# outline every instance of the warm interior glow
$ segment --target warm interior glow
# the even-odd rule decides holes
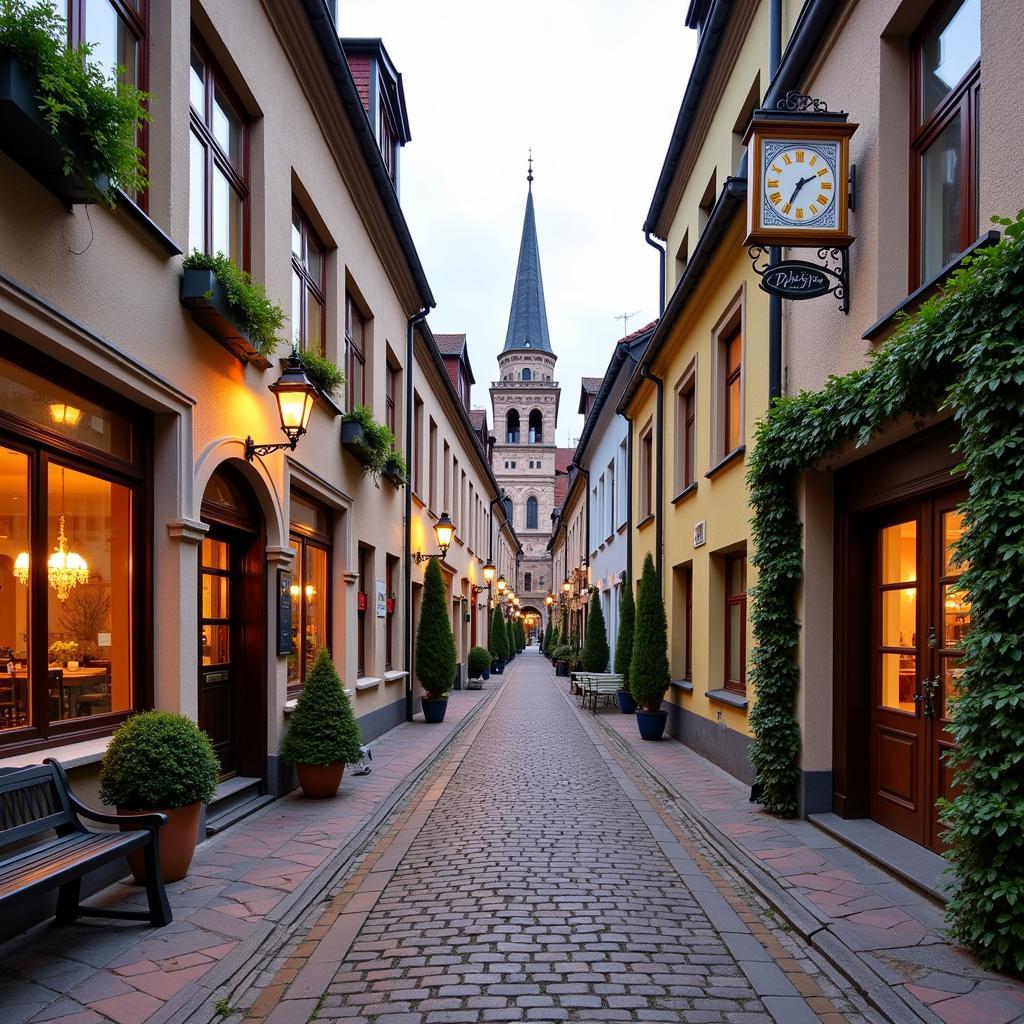
[[[13,570],[14,575],[23,585],[27,585],[28,581],[30,564],[28,552],[23,551],[17,555]]]
[[[49,406],[49,412],[51,420],[54,424],[72,427],[76,427],[80,421],[82,414],[81,410],[65,403],[51,403]]]
[[[294,583],[289,587],[289,592],[291,597],[296,599],[300,596],[301,590],[299,585]]]
[[[290,390],[282,387],[276,394],[283,429],[290,437],[294,432],[296,436],[305,432],[313,405],[313,399],[312,394],[305,390]]]

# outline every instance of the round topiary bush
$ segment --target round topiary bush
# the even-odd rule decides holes
[[[324,766],[338,763],[353,764],[361,760],[359,727],[339,676],[327,650],[321,649],[307,677],[295,708],[291,715],[288,729],[281,746],[281,758],[293,764]]]
[[[491,662],[491,654],[487,649],[479,646],[476,646],[470,649],[468,660],[469,678],[478,678],[482,676],[485,671],[489,670]]]
[[[591,596],[584,647],[582,654],[582,664],[585,671],[601,673],[606,672],[610,653],[607,640],[607,631],[598,593],[596,590]]]
[[[448,613],[446,590],[440,565],[436,558],[431,558],[426,568],[420,621],[417,632],[415,658],[416,675],[428,698],[432,700],[444,699],[454,684],[457,653]]]
[[[660,585],[651,554],[645,557],[636,612],[634,640],[629,677],[630,692],[642,710],[650,712],[659,711],[669,683],[669,670],[667,652],[667,623]]]
[[[629,672],[632,656],[635,625],[635,605],[631,586],[628,582],[623,588],[619,606],[619,625],[614,662],[614,671],[623,676],[622,690],[629,691]]]
[[[191,805],[198,801],[209,803],[215,793],[219,772],[219,764],[209,737],[186,716],[155,710],[134,715],[119,726],[112,737],[103,760],[100,776],[100,797],[106,804],[138,810],[171,809]]]

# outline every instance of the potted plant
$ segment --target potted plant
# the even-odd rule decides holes
[[[187,874],[198,838],[201,805],[213,799],[218,779],[219,765],[209,737],[186,716],[155,710],[134,715],[119,726],[107,747],[100,773],[100,796],[105,803],[116,806],[119,813],[128,814],[159,811],[169,818],[160,835],[160,869],[165,883],[178,881]],[[128,856],[135,881],[145,882],[145,869],[141,851]]]
[[[446,590],[441,569],[437,558],[430,558],[425,574],[421,614],[416,639],[415,662],[416,674],[424,691],[421,701],[425,720],[429,723],[440,723],[444,720],[448,699],[448,694],[454,684],[457,656],[454,637],[448,616]]]
[[[386,459],[382,473],[397,489],[407,482],[407,469],[404,457],[397,449],[392,448]]]
[[[557,626],[552,629],[551,635],[551,639],[547,647],[546,653],[550,660],[555,661],[553,656],[555,649],[561,645],[561,640],[559,628]]]
[[[565,677],[569,675],[569,663],[572,656],[572,649],[567,645],[559,645],[553,649],[552,656],[555,663],[555,670],[556,676]]]
[[[49,653],[54,664],[58,664],[70,670],[78,669],[78,664],[76,660],[78,653],[78,644],[73,641],[55,641],[49,645]]]
[[[507,638],[504,622],[504,618],[500,606],[495,606],[492,615],[489,649],[492,657],[492,671],[496,674],[503,674],[505,663],[508,657]]]
[[[144,155],[138,145],[138,127],[150,118],[147,95],[108,71],[101,62],[90,58],[95,47],[87,42],[69,50],[67,25],[52,2],[43,4],[26,0],[4,0],[0,5],[0,146],[48,189],[69,204],[102,201],[113,207],[119,188],[130,194],[147,186]]]
[[[341,446],[363,464],[363,473],[377,477],[383,472],[393,452],[397,455],[395,437],[387,426],[374,420],[371,409],[365,405],[359,405],[345,415],[342,425]]]
[[[595,590],[591,596],[585,639],[582,655],[582,667],[585,672],[604,673],[607,669],[610,654],[607,639],[607,632],[598,592]]]
[[[490,652],[486,648],[475,646],[469,651],[468,660],[469,689],[479,689],[483,686],[481,680],[488,677],[491,660]]]
[[[614,671],[623,677],[622,684],[616,694],[621,713],[632,714],[636,712],[636,705],[629,688],[629,671],[632,655],[635,624],[635,606],[631,586],[627,583],[623,588],[619,606],[619,627],[614,660]]]
[[[328,651],[324,648],[320,650],[304,684],[281,746],[281,758],[295,765],[299,783],[306,798],[325,799],[333,797],[340,787],[345,765],[361,761],[360,732],[350,702]]]
[[[339,392],[346,382],[345,373],[328,358],[313,350],[302,350],[298,355],[301,366],[308,379],[317,387],[322,394],[333,400],[337,398]]]
[[[180,297],[181,303],[189,309],[195,322],[237,357],[262,369],[270,367],[269,357],[279,346],[278,334],[285,319],[283,309],[269,299],[262,285],[255,283],[249,274],[237,267],[230,257],[220,252],[210,255],[194,249],[184,260]]]
[[[667,654],[667,624],[660,584],[650,552],[645,558],[637,603],[633,647],[629,676],[630,690],[638,705],[636,716],[641,737],[646,740],[657,740],[662,738],[668,713],[660,707],[669,684],[669,670]]]

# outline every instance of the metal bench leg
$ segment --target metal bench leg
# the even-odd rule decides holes
[[[159,866],[158,847],[158,834],[154,832],[150,843],[145,846],[143,851],[147,882],[146,883],[150,920],[154,927],[162,927],[171,923],[172,915]]]
[[[80,879],[76,879],[60,886],[55,917],[58,924],[71,924],[79,915],[80,889]]]

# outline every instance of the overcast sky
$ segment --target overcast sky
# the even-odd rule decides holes
[[[526,199],[526,157],[531,145],[534,153],[534,199],[550,333],[562,390],[557,443],[577,439],[583,423],[577,413],[581,375],[603,376],[616,339],[624,333],[618,314],[631,313],[630,331],[657,316],[658,286],[657,253],[645,244],[642,229],[695,51],[697,34],[683,28],[686,0],[525,0],[499,4],[468,0],[340,0],[340,29],[342,36],[381,36],[403,79],[412,136],[401,157],[401,201],[438,305],[429,318],[434,332],[466,332],[476,384],[472,404],[490,409],[488,388],[497,371],[496,357],[504,342]]]

